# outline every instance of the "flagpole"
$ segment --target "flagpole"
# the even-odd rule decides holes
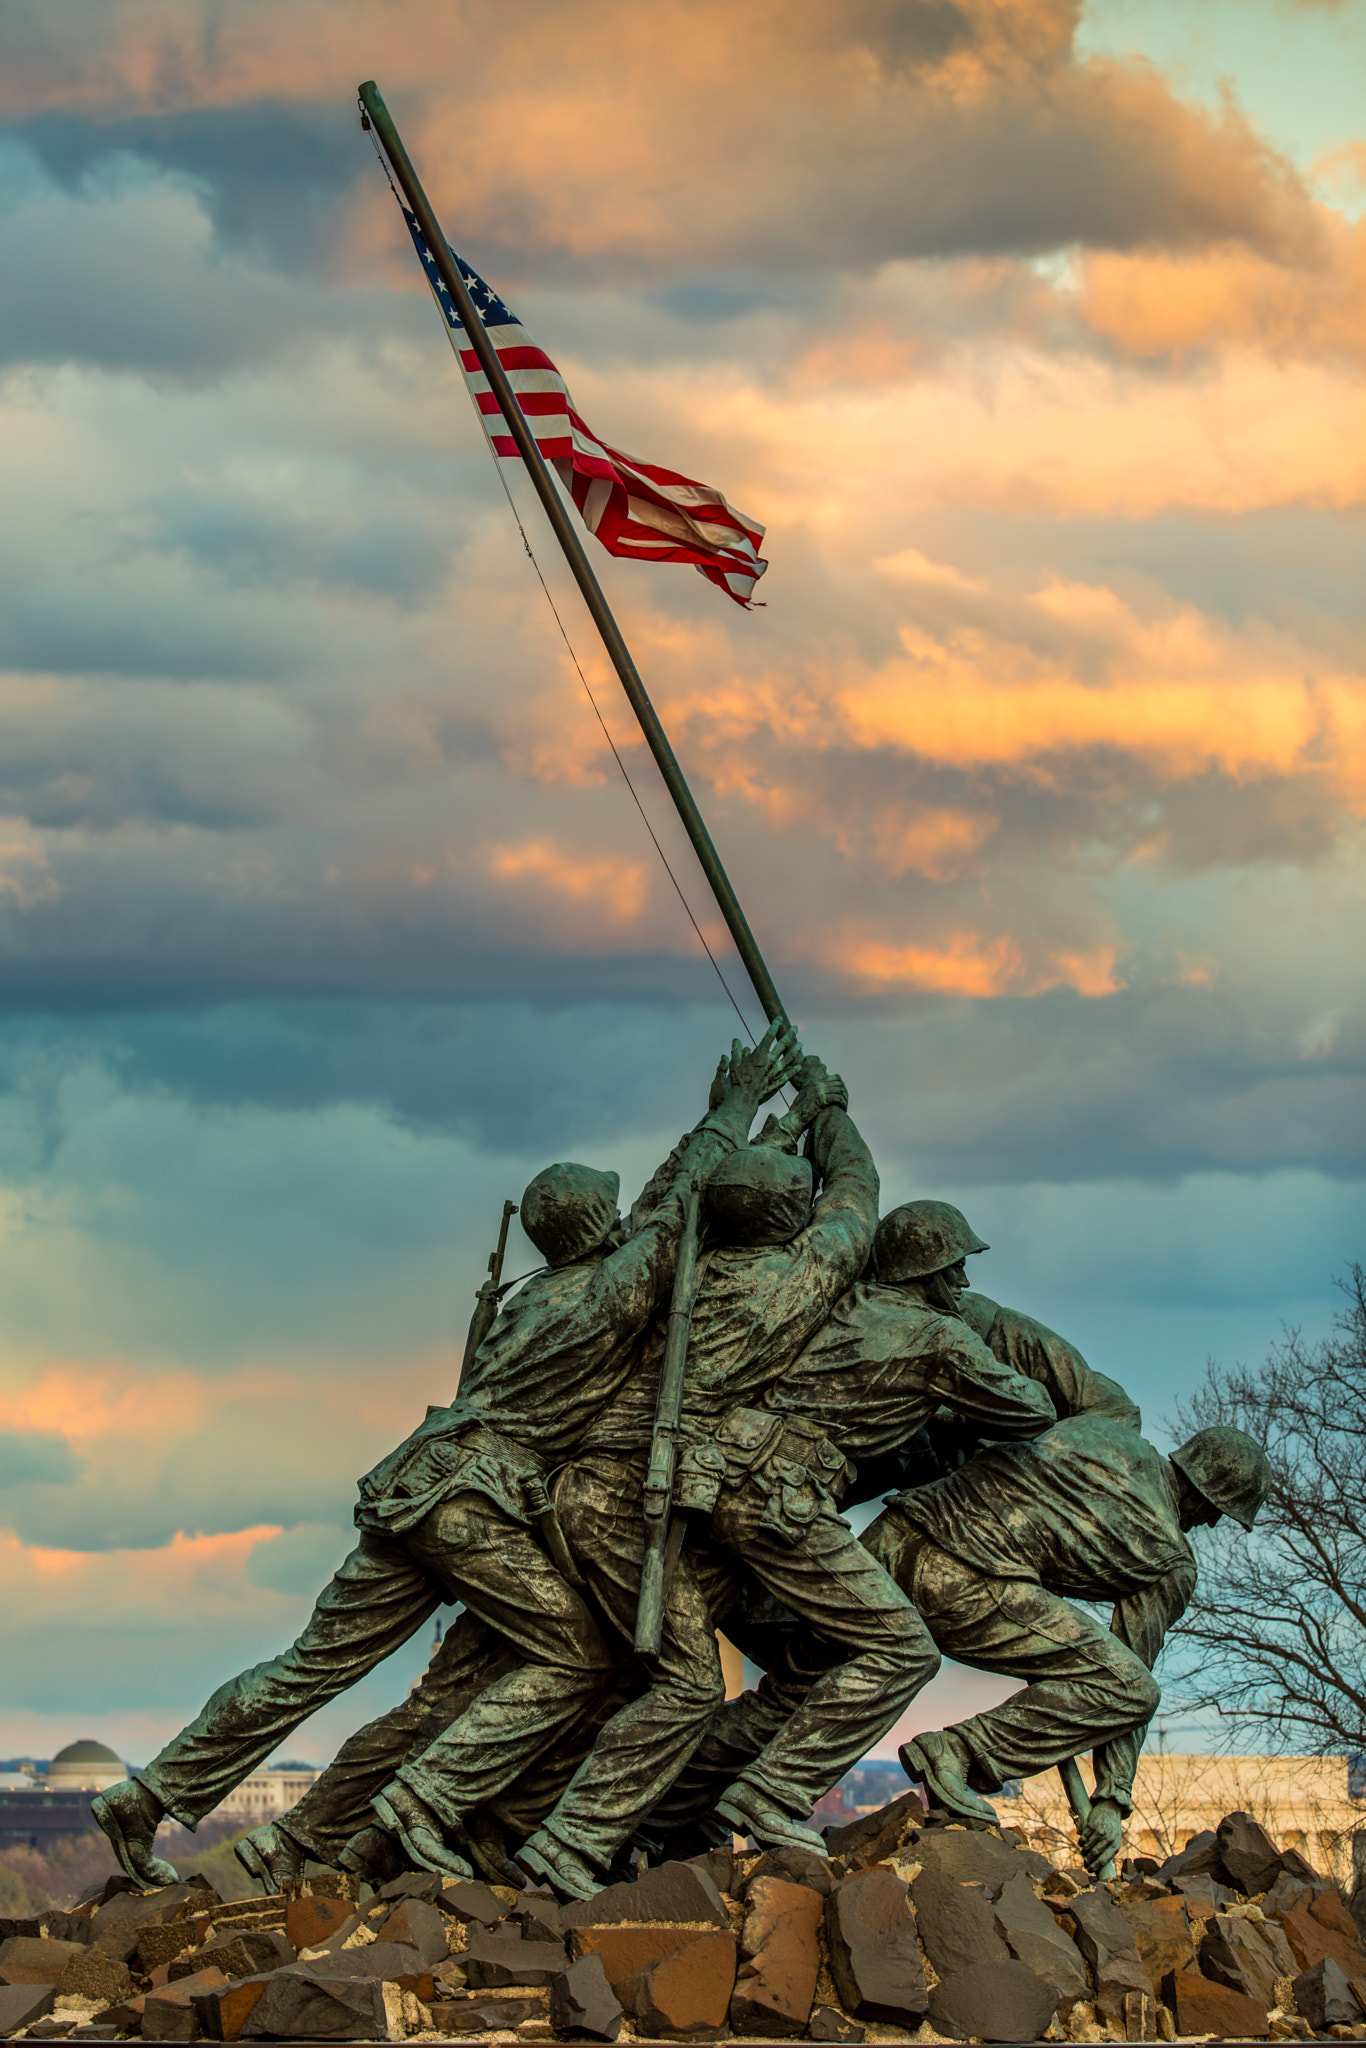
[[[519,452],[671,796],[769,1022],[786,1017],[785,1008],[686,779],[633,660],[546,461],[509,382],[402,141],[374,81],[367,81],[358,87],[360,104],[385,150],[395,176],[406,197]]]

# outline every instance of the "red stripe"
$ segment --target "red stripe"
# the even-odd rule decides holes
[[[498,348],[496,352],[504,370],[529,369],[542,369],[559,376],[557,365],[539,348],[530,344],[517,344]],[[461,362],[467,370],[478,373],[480,369],[478,357],[473,350],[460,349]]]
[[[565,416],[566,407],[563,394],[553,392],[517,394],[519,407],[527,418],[554,415]],[[481,414],[502,417],[502,410],[496,395],[490,391],[476,393]]]

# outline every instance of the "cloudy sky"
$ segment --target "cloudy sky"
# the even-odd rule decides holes
[[[731,1014],[653,853],[538,589],[353,99],[357,80],[379,80],[453,241],[520,311],[606,439],[714,483],[769,528],[765,607],[746,614],[688,569],[596,561],[807,1042],[845,1073],[892,1202],[927,1192],[958,1199],[991,1244],[978,1284],[1065,1329],[1141,1398],[1154,1435],[1209,1356],[1255,1358],[1286,1321],[1325,1327],[1334,1272],[1359,1251],[1366,440],[1366,5],[1256,0],[656,0],[452,0],[9,0],[0,29],[0,1231],[0,1755],[97,1734],[142,1761],[224,1676],[287,1641],[346,1544],[354,1479],[448,1392],[499,1205],[546,1159],[579,1156],[639,1181],[696,1112]],[[529,530],[605,714],[709,933],[717,921],[523,484]],[[319,1758],[408,1682],[418,1643],[289,1745]]]

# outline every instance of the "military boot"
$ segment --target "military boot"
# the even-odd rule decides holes
[[[762,1849],[797,1848],[824,1858],[828,1852],[822,1836],[777,1806],[769,1794],[740,1777],[715,1802],[715,1813],[737,1833],[754,1838]]]
[[[901,1746],[898,1756],[909,1779],[922,1783],[931,1809],[940,1809],[953,1818],[998,1826],[998,1815],[989,1802],[971,1789],[967,1781],[972,1759],[964,1744],[949,1731],[930,1731]]]
[[[308,1857],[308,1851],[279,1824],[266,1823],[252,1830],[233,1847],[235,1856],[249,1876],[261,1884],[267,1894],[279,1894],[283,1880],[303,1876]]]
[[[372,1804],[381,1826],[396,1836],[409,1856],[418,1867],[454,1880],[471,1879],[474,1874],[471,1864],[447,1845],[439,1819],[425,1803],[399,1781],[392,1781],[383,1793],[375,1795]]]
[[[560,1899],[572,1901],[591,1899],[602,1887],[602,1880],[587,1861],[544,1829],[538,1831],[517,1851],[516,1862],[538,1882],[548,1884]]]
[[[343,1870],[366,1879],[377,1889],[416,1868],[396,1837],[372,1823],[355,1833],[337,1854],[337,1865]]]

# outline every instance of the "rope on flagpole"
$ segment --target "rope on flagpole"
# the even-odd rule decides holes
[[[747,1038],[755,1044],[754,1034],[697,919],[662,846],[590,686],[528,536],[496,451],[489,447],[495,470],[523,545],[570,658],[641,819],[689,921]],[[474,393],[460,361],[459,345],[425,267],[424,272],[467,392],[478,414]],[[402,209],[403,203],[377,138],[370,128],[372,146],[394,197]]]

